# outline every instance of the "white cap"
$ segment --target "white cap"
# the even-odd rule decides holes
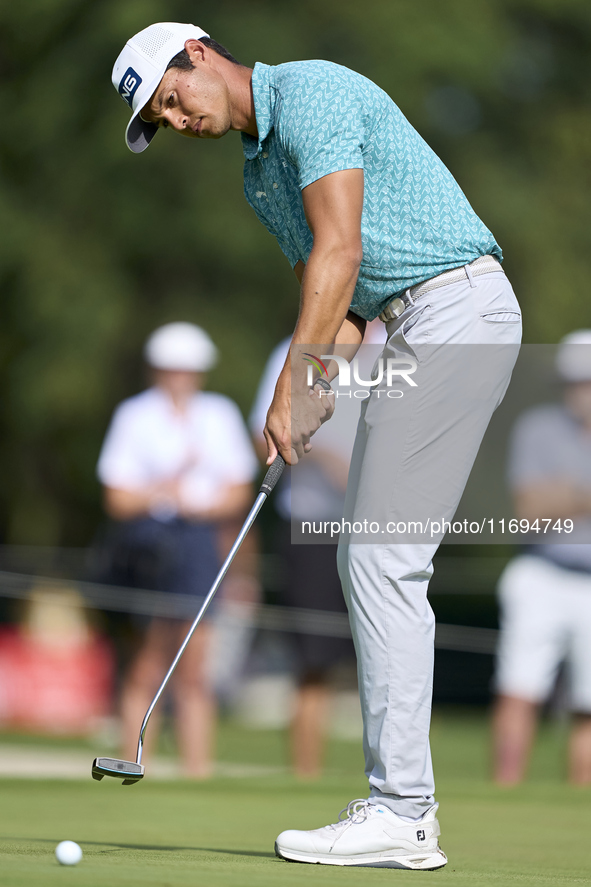
[[[144,356],[148,364],[156,369],[189,371],[194,372],[206,372],[216,364],[218,352],[212,340],[204,330],[194,324],[185,322],[176,322],[164,325],[153,332],[146,342],[144,349]]]
[[[561,378],[567,382],[574,382],[591,381],[591,330],[586,329],[573,332],[564,337],[559,344],[556,355],[556,369]]]
[[[158,128],[155,124],[144,121],[140,116],[140,112],[147,103],[157,88],[171,59],[184,48],[185,42],[190,39],[199,39],[210,36],[196,25],[165,22],[151,25],[132,37],[126,44],[115,63],[112,74],[112,81],[115,88],[132,110],[133,114],[126,130],[126,143],[132,152],[140,153],[148,147]]]

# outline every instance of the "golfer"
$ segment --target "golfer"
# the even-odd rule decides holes
[[[127,146],[136,154],[145,150],[160,128],[169,128],[192,139],[220,138],[232,129],[241,133],[245,159],[245,197],[286,254],[301,284],[300,313],[292,340],[292,354],[279,375],[265,430],[270,463],[278,452],[292,465],[311,448],[310,437],[331,414],[335,400],[327,389],[345,355],[351,359],[362,340],[366,321],[381,317],[388,337],[384,355],[389,371],[378,378],[362,410],[349,479],[346,514],[375,524],[388,518],[380,540],[345,533],[339,548],[339,567],[357,655],[369,797],[351,801],[337,823],[310,831],[285,831],[276,840],[277,855],[293,861],[415,869],[438,869],[448,861],[439,846],[429,734],[432,687],[434,617],[425,597],[440,533],[412,538],[396,534],[412,511],[444,522],[453,516],[490,416],[504,395],[516,356],[521,324],[518,303],[500,265],[502,253],[491,233],[477,217],[450,173],[406,120],[389,96],[365,77],[331,62],[310,61],[246,68],[197,26],[164,22],[147,27],[128,42],[114,65],[113,85],[133,111],[126,133]],[[340,352],[323,377],[310,379],[298,348],[314,356]],[[407,367],[400,397],[388,397],[400,361]],[[493,356],[474,363],[474,350]],[[482,363],[487,372],[472,373]]]

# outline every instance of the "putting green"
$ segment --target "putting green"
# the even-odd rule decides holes
[[[531,780],[517,790],[501,790],[490,785],[485,778],[486,750],[486,724],[478,718],[443,714],[436,717],[433,734],[443,846],[450,858],[449,866],[435,874],[373,869],[347,869],[289,864],[274,858],[273,842],[277,832],[287,827],[315,827],[334,821],[347,800],[366,794],[365,780],[355,772],[359,763],[359,750],[353,743],[335,743],[330,750],[328,773],[320,782],[300,785],[287,775],[216,779],[201,784],[150,780],[125,788],[115,781],[1,780],[0,785],[0,884],[12,887],[51,887],[65,884],[86,887],[117,887],[125,885],[205,885],[211,887],[290,887],[294,885],[391,884],[393,879],[414,885],[433,884],[433,879],[453,885],[554,885],[591,884],[589,837],[591,829],[591,791],[571,789],[558,779],[563,740],[547,731],[539,746]],[[284,749],[279,734],[249,732],[228,727],[222,730],[220,748],[223,759],[252,764],[280,764]],[[72,839],[81,844],[85,857],[76,868],[59,867],[53,855],[55,845],[62,839]]]

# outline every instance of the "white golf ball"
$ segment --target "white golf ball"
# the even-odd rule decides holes
[[[79,863],[82,858],[83,853],[79,845],[72,841],[67,840],[59,843],[55,850],[56,857],[59,863],[63,865],[75,865]]]

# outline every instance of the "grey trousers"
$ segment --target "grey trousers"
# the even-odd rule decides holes
[[[475,277],[468,272],[465,281],[432,290],[387,326],[388,340],[381,360],[407,361],[413,366],[412,385],[402,378],[396,398],[389,398],[386,374],[363,405],[351,464],[344,520],[358,527],[366,520],[381,528],[380,537],[353,531],[343,533],[339,542],[338,564],[357,654],[359,683],[364,729],[365,770],[370,784],[370,798],[388,805],[396,814],[419,818],[434,801],[434,781],[429,743],[434,647],[434,616],[426,597],[433,557],[444,533],[434,533],[429,521],[452,520],[491,416],[505,394],[517,355],[521,336],[521,314],[513,291],[502,270]]]

